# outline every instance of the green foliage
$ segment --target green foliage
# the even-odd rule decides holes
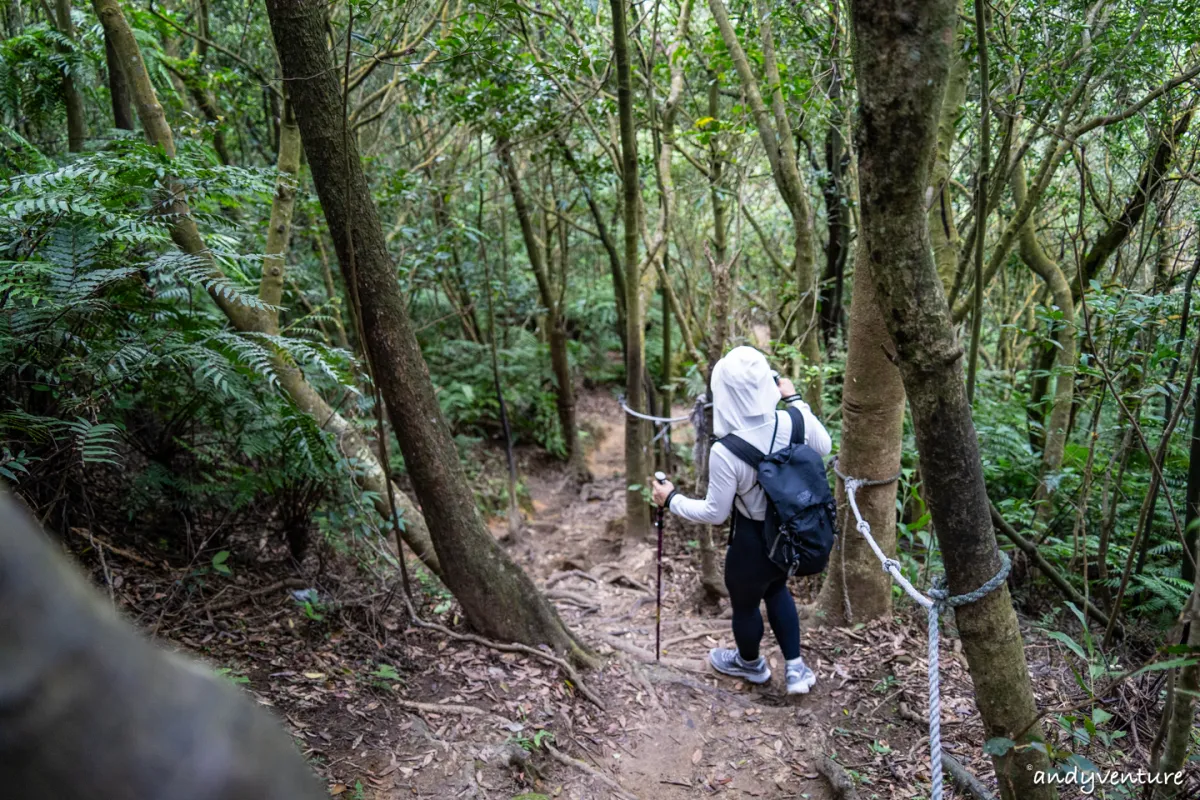
[[[260,513],[259,500],[272,497],[299,511],[347,491],[346,467],[328,434],[277,390],[278,363],[301,369],[314,385],[354,392],[354,365],[347,354],[326,345],[290,336],[232,333],[208,297],[213,294],[261,308],[252,284],[255,259],[241,256],[238,247],[248,241],[226,220],[214,252],[228,277],[209,275],[202,261],[172,250],[164,218],[143,211],[154,201],[152,188],[164,171],[161,153],[131,140],[116,140],[110,153],[87,155],[44,172],[10,175],[0,187],[0,218],[8,235],[0,245],[0,291],[5,311],[0,320],[0,377],[9,389],[0,411],[0,435],[5,440],[0,476],[34,491],[55,473],[105,467],[129,489],[118,496],[127,519],[178,511],[193,514],[206,507],[249,514]],[[184,147],[172,166],[187,186],[200,217],[236,202],[262,202],[270,183],[260,171],[208,167],[198,152]],[[219,552],[211,564],[215,572],[228,576],[229,568]]]

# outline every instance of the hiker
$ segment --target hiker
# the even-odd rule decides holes
[[[769,501],[758,479],[758,471],[730,449],[737,445],[717,440],[711,447],[707,498],[693,499],[681,495],[669,481],[653,482],[653,501],[682,518],[701,524],[720,525],[733,514],[724,577],[731,601],[733,633],[737,648],[713,648],[708,658],[716,671],[757,684],[766,683],[772,674],[759,648],[764,632],[760,603],[766,600],[768,620],[785,658],[787,694],[806,694],[816,682],[816,676],[801,658],[799,621],[794,600],[788,588],[788,573],[769,558],[763,536]],[[714,434],[718,439],[732,434],[764,454],[786,448],[792,440],[793,415],[798,413],[804,422],[803,441],[820,457],[831,452],[831,437],[788,379],[777,377],[760,351],[748,346],[735,347],[715,365],[712,376]],[[781,400],[791,408],[788,412],[775,410]]]

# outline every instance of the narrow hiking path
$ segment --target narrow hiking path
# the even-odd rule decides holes
[[[553,474],[532,475],[526,482],[535,510],[528,539],[513,548],[556,603],[569,624],[600,652],[617,657],[605,682],[612,704],[607,732],[614,735],[603,763],[614,779],[630,793],[643,798],[689,798],[717,791],[755,797],[830,797],[827,786],[814,767],[817,717],[827,717],[832,699],[828,683],[807,697],[784,700],[779,653],[770,655],[775,675],[769,688],[747,693],[740,683],[709,674],[703,660],[711,646],[729,646],[731,637],[727,619],[699,615],[696,605],[695,557],[669,522],[664,550],[662,636],[667,666],[653,664],[655,543],[626,540],[623,529],[624,497],[623,422],[611,397],[593,394],[582,397],[579,415],[596,440],[587,461],[593,479],[581,487]]]
[[[525,480],[535,508],[524,539],[512,545],[512,551],[557,604],[565,619],[585,640],[616,662],[604,671],[603,685],[611,704],[607,716],[608,747],[591,755],[628,792],[643,798],[688,798],[723,790],[737,796],[772,798],[837,796],[820,772],[824,757],[831,755],[864,778],[864,791],[871,787],[874,766],[892,787],[864,796],[921,797],[929,775],[919,729],[895,714],[902,707],[911,718],[923,713],[921,642],[910,648],[909,625],[874,623],[869,629],[844,631],[821,628],[805,632],[804,655],[820,679],[810,695],[790,698],[783,693],[782,658],[769,632],[763,646],[774,673],[770,685],[756,688],[713,674],[703,662],[710,647],[733,645],[726,606],[705,605],[700,596],[695,548],[682,525],[668,518],[664,550],[662,632],[665,664],[651,663],[654,640],[655,543],[624,537],[624,421],[611,395],[591,392],[580,398],[579,415],[594,440],[587,462],[593,480],[579,487],[555,471],[533,472]],[[975,711],[972,705],[948,698],[948,729]],[[960,654],[951,669],[961,679]],[[684,427],[678,433],[687,441],[692,433]]]

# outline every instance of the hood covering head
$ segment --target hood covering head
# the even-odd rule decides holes
[[[768,422],[781,398],[771,370],[762,352],[748,346],[741,346],[733,349],[716,364],[712,377],[714,433],[718,438],[736,431],[760,426]]]

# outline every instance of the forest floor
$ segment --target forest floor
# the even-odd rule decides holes
[[[279,543],[253,540],[233,549],[232,576],[197,575],[104,541],[80,537],[80,556],[109,587],[114,601],[148,630],[207,660],[278,714],[336,797],[373,800],[408,798],[630,798],[672,800],[717,794],[762,798],[836,798],[825,757],[839,764],[863,798],[924,798],[929,781],[924,620],[903,600],[892,619],[846,629],[804,624],[803,655],[819,677],[812,694],[792,698],[783,694],[783,661],[769,633],[763,647],[774,672],[770,685],[753,688],[711,672],[703,662],[710,647],[731,645],[727,608],[706,603],[699,588],[696,545],[668,518],[663,570],[662,664],[653,663],[655,555],[653,542],[624,539],[623,421],[611,396],[593,391],[580,398],[580,418],[592,435],[588,465],[593,479],[582,486],[564,476],[560,465],[534,453],[522,454],[521,469],[533,505],[521,535],[505,547],[551,597],[570,626],[602,656],[603,666],[582,676],[604,708],[587,701],[551,664],[409,625],[395,580],[367,593],[353,567],[327,566],[318,572],[311,557],[301,578]],[[943,623],[942,690],[944,747],[988,786],[996,785],[952,616]],[[1078,693],[1054,643],[1027,630],[1028,656],[1040,702],[1051,705]],[[463,628],[451,602],[434,596],[421,613],[453,629]],[[815,593],[815,581],[798,581],[794,588],[801,605]],[[306,607],[292,592],[314,587],[319,601]]]

